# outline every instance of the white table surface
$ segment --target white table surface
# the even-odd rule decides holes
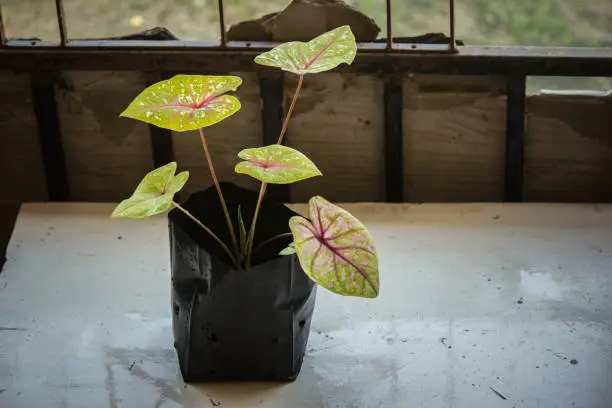
[[[0,408],[175,408],[182,407],[341,408],[484,407],[608,408],[612,406],[612,206],[507,204],[401,205],[345,205],[371,229],[379,252],[381,273],[381,295],[374,300],[340,297],[320,288],[304,368],[295,383],[228,383],[184,385],[180,377],[172,340],[167,222],[164,216],[146,220],[109,220],[112,204],[24,204],[8,249],[8,260],[0,276]]]

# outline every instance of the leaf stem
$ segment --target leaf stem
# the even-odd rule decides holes
[[[198,225],[205,231],[210,234],[213,239],[215,239],[227,253],[234,264],[239,267],[238,263],[235,258],[234,254],[232,254],[228,247],[220,240],[218,236],[214,233],[200,221],[195,217],[191,213],[176,202],[172,201],[172,204],[178,209],[186,215]]]
[[[302,86],[304,76],[299,74],[299,79],[294,96],[293,97],[291,104],[286,117],[284,121],[280,135],[277,144],[282,144],[283,139],[287,129],[289,120],[291,116],[296,102],[300,91]]]
[[[264,196],[267,184],[264,182],[262,182],[254,214],[253,219],[249,232],[249,236],[247,242],[246,269],[250,268],[251,263],[251,259],[253,244],[255,229],[257,219],[263,197]]]
[[[279,234],[268,239],[257,246],[257,248],[260,248],[273,241],[281,238],[288,237],[292,236],[293,234],[290,232],[286,233]]]
[[[251,226],[249,231],[249,235],[247,242],[246,269],[250,268],[252,251],[255,229],[256,224],[262,200],[266,190],[267,184],[268,183],[262,182]],[[282,144],[283,138],[285,134],[295,105],[303,82],[303,74],[299,76],[299,80],[290,106],[286,117],[285,118],[277,144]]]
[[[234,250],[236,254],[239,252],[239,249],[234,231],[233,226],[224,197],[221,190],[212,161],[206,141],[205,137],[203,133],[202,128],[199,129],[200,138],[202,143],[213,181],[217,190],[221,204],[223,209],[227,224],[231,237]]]

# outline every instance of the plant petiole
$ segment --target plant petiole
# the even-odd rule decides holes
[[[241,268],[235,257],[226,245],[220,240],[218,236],[207,227],[187,210],[177,203],[172,201],[173,206],[178,209],[186,215],[205,231],[222,247],[229,256],[231,260],[237,268]]]
[[[260,207],[266,189],[267,183],[262,182],[251,227],[247,241],[247,259],[246,268],[248,269],[250,266],[255,228],[256,223]],[[283,138],[287,129],[289,120],[291,116],[303,83],[303,74],[299,76],[298,84],[286,117],[285,118],[277,144],[282,144]]]
[[[233,226],[226,203],[219,184],[210,154],[208,148],[205,137],[201,127],[199,130],[200,137],[204,150],[214,184],[218,193],[219,197],[224,213],[229,231],[231,236],[233,247],[235,252],[234,257],[239,253],[239,249],[236,237],[234,231]]]

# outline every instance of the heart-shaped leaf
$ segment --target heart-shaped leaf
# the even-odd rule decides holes
[[[261,65],[275,67],[300,75],[328,71],[343,63],[351,64],[356,56],[357,48],[355,38],[349,26],[345,25],[332,30],[317,37],[306,43],[297,41],[287,42],[257,56],[254,61]]]
[[[213,125],[234,114],[242,107],[237,97],[222,94],[229,91],[235,91],[242,83],[242,78],[234,76],[177,75],[169,79],[158,82],[148,87],[137,96],[120,116],[135,119],[167,129],[179,132],[193,130]]]
[[[289,223],[294,239],[294,244],[301,266],[309,277],[315,282],[331,291],[342,295],[372,298],[377,297],[379,292],[378,259],[370,234],[364,225],[347,211],[331,203],[319,196],[314,196],[309,202],[309,215],[312,222],[300,216],[295,216],[290,219]]]
[[[245,149],[238,153],[238,157],[244,160],[236,165],[235,170],[237,173],[249,175],[262,182],[273,184],[287,184],[318,176],[322,174],[316,166],[307,156],[295,149],[283,145],[276,144],[263,147]]]
[[[172,201],[175,194],[182,189],[189,177],[189,171],[183,171],[175,176],[177,166],[177,162],[171,162],[148,173],[142,180],[131,197],[121,202],[112,213],[111,218],[143,218],[162,213],[168,210],[172,207]]]

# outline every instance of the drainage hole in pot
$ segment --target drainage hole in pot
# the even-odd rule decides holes
[[[175,303],[173,307],[173,310],[174,314],[178,315],[180,311],[180,307],[179,305]]]
[[[302,328],[304,327],[306,322],[304,321],[306,320],[303,320],[299,321],[299,327]]]
[[[210,341],[215,342],[217,342],[217,338],[215,334],[214,333],[210,333],[209,337]]]
[[[276,337],[272,338],[272,343],[276,344],[279,343],[279,337]]]

